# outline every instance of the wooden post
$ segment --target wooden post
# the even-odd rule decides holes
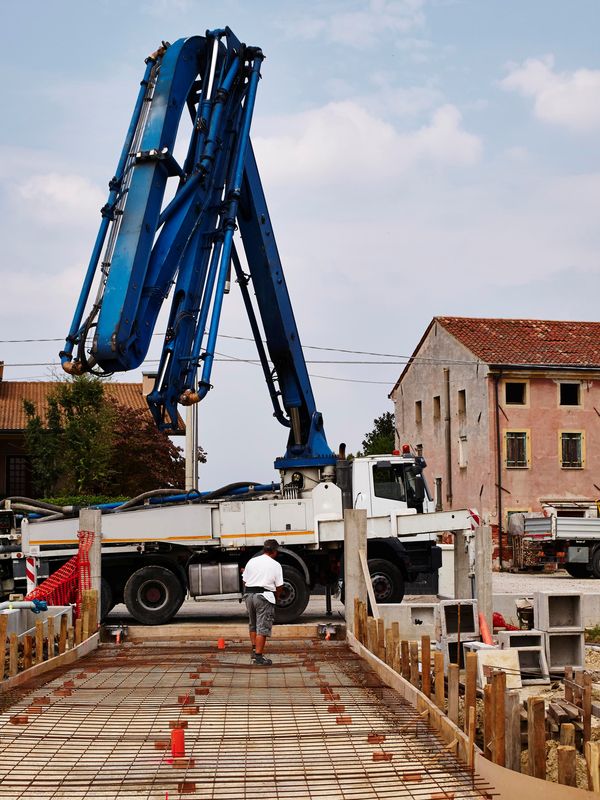
[[[576,751],[575,747],[569,746],[559,745],[557,749],[558,775],[558,783],[564,785],[577,787],[576,766]]]
[[[360,600],[357,596],[354,599],[354,614],[353,618],[354,622],[354,634],[358,641],[362,643],[361,631],[360,626]]]
[[[385,623],[383,619],[379,618],[377,621],[377,654],[378,658],[385,662]]]
[[[534,777],[546,779],[546,758],[545,745],[546,741],[545,716],[545,703],[543,698],[539,697],[530,697],[528,701],[528,750],[529,774]]]
[[[43,620],[36,620],[35,627],[35,663],[38,664],[43,663],[44,659],[44,650],[43,643],[44,645],[43,628]]]
[[[464,717],[465,731],[468,731],[468,727],[469,714],[468,709],[472,707],[476,708],[477,673],[477,665],[478,661],[476,652],[467,652],[465,658],[465,708]]]
[[[439,651],[435,651],[434,656],[434,679],[435,683],[434,687],[435,697],[435,703],[443,712],[445,709],[445,696],[444,673],[444,658],[443,653]]]
[[[81,616],[80,620],[82,625],[80,642],[86,640],[90,634],[90,590],[83,590],[82,595],[82,601]]]
[[[410,681],[415,687],[419,688],[419,658],[418,641],[411,641],[409,646],[410,648]]]
[[[8,616],[0,613],[0,681],[4,680],[7,646],[7,636]]]
[[[583,743],[587,742],[591,740],[591,721],[592,699],[592,677],[590,673],[586,671],[583,675],[582,710],[583,708]]]
[[[459,665],[451,663],[448,666],[448,717],[454,724],[458,724],[459,700]]]
[[[377,621],[373,617],[369,616],[367,621],[368,639],[368,648],[373,655],[377,655]]]
[[[91,589],[96,590],[99,599],[101,596],[101,551],[102,529],[102,515],[100,509],[81,509],[79,517],[79,522],[80,530],[90,531],[94,533],[94,538],[89,553],[90,567]],[[93,625],[89,627],[89,632],[95,631],[100,623],[101,603],[98,602],[96,610],[96,618]]]
[[[495,763],[501,766],[505,766],[505,704],[506,682],[506,673],[501,670],[494,670],[492,677],[492,691],[494,707],[493,718],[494,731],[493,733],[494,743],[493,754]]]
[[[430,637],[426,635],[421,637],[421,690],[426,697],[429,698],[431,694],[431,660]]]
[[[483,751],[484,755],[488,760],[492,760],[493,728],[493,713],[492,690],[491,684],[487,683],[483,686],[484,696],[483,729]]]
[[[12,677],[16,675],[18,670],[18,638],[16,632],[11,632],[9,640],[9,677]]]
[[[520,712],[521,706],[519,692],[518,690],[508,690],[505,695],[505,765],[507,768],[517,772],[521,772],[521,725]]]
[[[589,741],[585,743],[585,755],[588,773],[588,789],[594,792],[600,792],[600,742],[591,742]]]
[[[403,640],[400,642],[401,652],[401,665],[402,677],[408,680],[410,679],[410,667],[409,648],[409,644],[407,640]]]
[[[31,667],[33,662],[32,658],[33,642],[31,635],[28,634],[23,637],[23,668],[27,669]]]
[[[386,664],[392,668],[393,668],[394,654],[393,633],[391,628],[386,629],[385,638],[385,646]]]
[[[49,616],[46,620],[47,630],[48,654],[48,659],[54,658],[55,653],[55,640],[54,621],[54,617]]]
[[[574,724],[570,723],[562,723],[560,727],[560,745],[566,746],[575,747],[575,728]]]
[[[59,655],[63,654],[66,650],[67,636],[67,629],[68,625],[67,614],[62,614],[60,621],[60,626],[58,647],[58,651]]]
[[[468,729],[469,745],[468,766],[474,770],[475,748],[476,720],[476,710],[475,706],[470,706],[468,709]]]
[[[573,670],[572,666],[565,667],[564,676],[565,681],[564,688],[565,700],[572,703],[573,701],[573,688],[572,683],[574,679]]]
[[[82,618],[76,620],[75,625],[75,645],[79,645],[82,641]]]
[[[75,629],[70,625],[67,629],[67,640],[68,650],[74,649],[76,636],[75,635]]]
[[[584,671],[581,669],[574,670],[573,702],[581,708],[582,708],[583,698],[583,691]]]

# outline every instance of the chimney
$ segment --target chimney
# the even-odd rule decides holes
[[[154,387],[154,383],[158,373],[156,372],[142,372],[142,393],[145,397],[152,391]]]

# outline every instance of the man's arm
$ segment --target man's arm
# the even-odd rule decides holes
[[[276,578],[276,584],[275,595],[276,603],[279,598],[283,590],[283,574],[281,566],[276,562],[278,568],[278,574]]]

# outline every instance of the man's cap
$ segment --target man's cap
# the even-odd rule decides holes
[[[279,542],[275,539],[268,539],[264,541],[264,548],[271,551],[280,549],[279,548]]]

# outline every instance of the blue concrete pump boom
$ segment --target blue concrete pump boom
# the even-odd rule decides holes
[[[335,457],[327,444],[321,414],[317,411],[294,316],[249,135],[263,55],[261,49],[242,44],[228,28],[164,44],[146,60],[146,68],[115,175],[109,185],[110,191],[71,327],[60,360],[67,373],[104,375],[137,368],[145,359],[162,302],[172,293],[170,312],[156,382],[147,399],[157,425],[163,429],[178,429],[177,403],[188,405],[203,399],[209,390],[223,299],[228,291],[232,265],[240,287],[277,420],[290,429],[286,454],[275,462],[277,469],[335,464]],[[183,164],[176,162],[174,151],[181,115],[186,108],[192,120],[192,131]],[[238,228],[248,268],[245,274],[233,240]],[[163,201],[169,178],[176,180],[176,190],[170,202]],[[254,305],[262,322],[266,351]]]

